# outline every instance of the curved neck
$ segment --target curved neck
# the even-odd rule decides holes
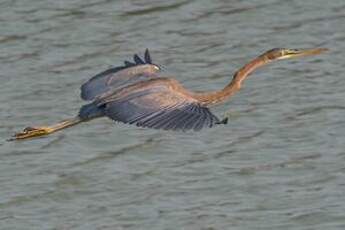
[[[213,104],[222,101],[233,94],[240,89],[242,81],[252,72],[257,68],[269,62],[269,60],[267,57],[266,53],[264,54],[259,56],[254,59],[239,69],[234,75],[231,82],[227,85],[221,90],[212,91],[208,92],[193,93],[193,97],[200,101],[203,104]]]

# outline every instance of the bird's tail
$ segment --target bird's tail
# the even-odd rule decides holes
[[[99,117],[104,115],[103,111],[104,110],[93,103],[91,103],[82,106],[79,111],[79,117],[84,120],[88,120]]]

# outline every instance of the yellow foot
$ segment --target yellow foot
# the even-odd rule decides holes
[[[46,135],[52,132],[51,128],[47,127],[28,127],[23,130],[23,131],[16,133],[15,134],[11,140],[18,140],[30,138],[38,136]]]

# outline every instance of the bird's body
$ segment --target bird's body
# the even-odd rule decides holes
[[[211,127],[216,123],[220,122],[218,118],[214,115],[186,89],[178,82],[174,79],[165,77],[161,75],[159,67],[152,63],[150,55],[146,49],[144,61],[137,55],[134,56],[134,62],[125,61],[125,66],[113,68],[95,76],[81,86],[81,99],[93,101],[89,104],[85,105],[80,109],[79,116],[82,120],[87,120],[102,116],[106,116],[114,120],[143,127],[170,130],[181,130],[185,131],[190,129],[199,130],[205,127]]]
[[[221,90],[202,92],[196,92],[188,90],[181,84],[173,78],[169,78],[162,75],[158,66],[153,64],[148,50],[145,51],[144,59],[141,59],[138,55],[134,55],[134,62],[125,61],[123,66],[112,68],[96,75],[86,82],[81,87],[81,98],[91,103],[82,106],[77,117],[59,123],[53,126],[29,127],[20,132],[15,134],[15,139],[24,139],[36,136],[45,135],[70,126],[86,121],[105,116],[117,121],[129,124],[134,124],[141,127],[169,130],[193,130],[197,131],[203,128],[210,127],[223,122],[209,110],[206,106],[223,101],[239,89],[244,78],[256,68],[273,60],[320,53],[326,49],[289,50],[291,49],[272,49],[259,56],[248,63],[241,68],[235,73],[231,82]]]

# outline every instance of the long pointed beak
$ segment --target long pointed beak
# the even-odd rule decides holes
[[[284,50],[280,59],[284,59],[288,58],[304,56],[310,55],[314,55],[319,54],[328,50],[327,48],[315,48],[311,49],[288,49]]]

